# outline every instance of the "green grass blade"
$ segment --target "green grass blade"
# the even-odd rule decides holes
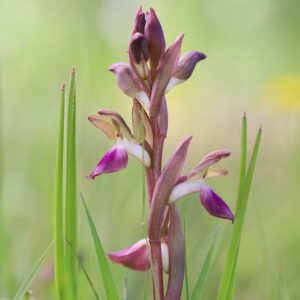
[[[0,245],[4,245],[5,243],[4,239],[3,224],[3,205],[2,201],[3,197],[4,177],[4,115],[3,108],[2,87],[2,81],[1,72],[0,75]],[[4,247],[0,247],[0,269],[3,270],[4,258],[5,252]]]
[[[242,125],[241,144],[241,148],[240,167],[240,172],[239,179],[238,192],[236,209],[235,213],[237,213],[240,205],[242,193],[245,181],[247,168],[247,119],[246,114],[245,112],[242,121]]]
[[[191,298],[191,300],[199,300],[203,291],[203,289],[208,273],[211,261],[216,239],[217,234],[219,230],[220,226],[219,225],[214,236],[211,243],[209,250],[207,254],[201,270],[199,275],[194,289]]]
[[[241,200],[236,215],[231,242],[228,252],[222,277],[218,296],[218,300],[230,300],[230,294],[232,298],[236,271],[239,247],[242,228],[244,221],[251,186],[257,157],[261,139],[262,129],[260,128],[257,135],[249,166],[248,169],[243,189],[241,196]]]
[[[66,131],[66,209],[65,226],[66,236],[73,246],[75,251],[77,251],[77,191],[76,168],[76,97],[75,74],[75,70],[73,67],[69,89],[67,118]],[[66,248],[67,276],[69,280],[68,285],[68,292],[69,298],[76,299],[77,273],[77,262],[75,257],[74,257],[70,248]]]
[[[75,251],[72,245],[65,236],[65,239],[67,243],[71,249],[73,254],[76,258],[78,262],[78,263],[83,271],[84,274],[94,294],[96,299],[98,300],[100,299],[92,282],[89,275],[88,274],[85,268],[78,255]]]
[[[185,284],[186,296],[186,300],[189,300],[190,299],[189,294],[189,289],[188,278],[187,267],[187,263],[186,246],[186,235],[185,220],[184,222],[184,254],[185,270]]]
[[[148,279],[148,271],[146,271],[145,274],[144,286],[143,295],[143,300],[147,300],[147,295]]]
[[[64,274],[65,270],[64,265],[64,242],[62,232],[63,234],[63,192],[64,170],[63,164],[64,162],[64,121],[65,99],[65,85],[62,86],[61,93],[60,115],[59,126],[58,139],[57,150],[56,173],[56,187],[55,192],[54,215],[54,230],[55,252],[55,257],[54,261],[55,265],[55,283],[57,292],[60,298],[63,299],[64,291]]]
[[[32,271],[25,280],[14,297],[13,300],[18,300],[22,299],[22,298],[29,288],[31,284],[39,270],[41,266],[47,257],[54,243],[54,241],[52,241],[37,263]]]
[[[107,259],[105,254],[98,234],[93,221],[90,214],[82,194],[81,197],[85,210],[89,225],[90,229],[93,239],[99,265],[106,294],[108,300],[118,300],[119,298],[117,290],[110,270]]]

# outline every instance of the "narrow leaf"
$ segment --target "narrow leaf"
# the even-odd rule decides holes
[[[230,300],[229,296],[233,294],[233,286],[235,282],[235,277],[237,264],[238,254],[239,247],[242,229],[243,225],[249,196],[256,162],[257,157],[261,139],[262,131],[261,126],[258,132],[251,158],[246,177],[243,189],[241,194],[241,198],[236,215],[236,219],[234,224],[232,237],[222,277],[218,296],[218,300]]]
[[[54,243],[54,241],[53,240],[46,250],[37,263],[30,274],[28,276],[23,283],[14,297],[13,300],[21,300],[24,295],[29,288],[32,282],[36,276],[40,268],[47,257]]]
[[[108,300],[118,300],[119,298],[115,284],[110,270],[106,256],[104,251],[98,234],[88,209],[82,194],[81,193],[81,198],[84,206],[90,229],[93,239],[98,261],[103,283],[105,289],[106,295]]]
[[[217,234],[219,230],[220,226],[219,225],[214,236],[211,243],[209,250],[207,254],[201,270],[199,275],[194,289],[192,295],[191,300],[199,300],[203,291],[204,286],[208,273],[211,261],[214,248]]]
[[[66,140],[66,211],[65,224],[66,236],[73,246],[76,252],[77,250],[77,192],[76,169],[76,98],[75,75],[75,69],[73,68],[70,81],[68,101],[67,105],[68,107],[67,115]],[[70,281],[68,283],[69,288],[68,293],[74,300],[76,297],[77,275],[77,263],[76,259],[73,255],[71,249],[67,247],[66,251],[67,273],[67,277]]]
[[[81,261],[80,257],[78,255],[75,251],[72,245],[69,240],[65,237],[65,239],[68,245],[71,249],[73,254],[76,258],[78,262],[78,263],[83,271],[84,274],[94,294],[96,299],[98,300],[100,299],[92,282],[82,262]]]
[[[61,299],[63,298],[64,274],[64,244],[62,232],[63,232],[63,191],[64,169],[63,165],[64,161],[64,121],[65,99],[65,85],[62,86],[61,92],[60,115],[58,137],[57,151],[56,166],[56,184],[55,191],[54,214],[54,230],[55,252],[55,257],[54,261],[55,267],[55,283],[57,292]]]

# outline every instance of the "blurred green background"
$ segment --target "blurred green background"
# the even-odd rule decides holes
[[[154,1],[88,0],[59,1],[27,0],[1,0],[0,5],[0,18],[1,130],[4,135],[0,145],[3,152],[3,185],[0,192],[5,238],[1,242],[0,299],[10,299],[52,238],[56,148],[61,83],[67,82],[73,64],[77,72],[78,108],[78,177],[79,191],[83,192],[93,216],[106,251],[115,251],[125,248],[143,237],[141,225],[141,166],[131,158],[128,168],[116,174],[104,175],[93,182],[85,178],[111,145],[107,138],[87,121],[87,115],[96,113],[99,108],[116,109],[130,124],[131,100],[118,90],[114,76],[106,70],[112,63],[129,60],[126,53],[135,15],[140,4],[146,11],[150,6],[155,9],[162,24],[168,46],[180,33],[185,33],[182,52],[197,50],[206,53],[207,59],[198,65],[192,77],[184,84],[174,88],[167,96],[169,111],[169,129],[163,160],[168,158],[180,141],[191,132],[194,136],[184,170],[188,171],[209,151],[225,148],[233,152],[231,157],[219,164],[231,171],[227,177],[211,179],[209,183],[227,202],[233,210],[236,202],[238,176],[241,118],[244,111],[248,113],[249,147],[251,151],[258,126],[263,123],[263,138],[241,243],[235,299],[300,299],[300,171],[299,111],[300,97],[300,2],[296,0],[230,0]],[[190,286],[194,285],[218,222],[222,224],[218,239],[215,256],[202,299],[216,299],[219,284],[232,227],[229,222],[212,218],[204,210],[196,194],[180,200],[178,206],[182,220],[186,221],[188,271]],[[104,296],[92,241],[81,203],[79,201],[79,249],[84,263],[96,286],[100,296]],[[129,299],[141,299],[145,273],[136,273],[111,263],[112,270],[120,292],[123,288],[123,278],[128,277]],[[35,299],[53,299],[52,261],[50,257],[32,287]],[[94,299],[81,272],[79,278],[79,299]]]

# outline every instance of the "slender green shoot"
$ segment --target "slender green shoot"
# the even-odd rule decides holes
[[[192,295],[191,300],[199,300],[203,291],[204,286],[208,273],[211,261],[216,239],[216,237],[219,231],[220,227],[220,225],[219,225],[213,238],[208,252],[199,275],[194,289]]]
[[[244,113],[242,121],[242,125],[241,142],[241,148],[240,167],[240,172],[239,179],[238,192],[236,209],[235,213],[237,213],[241,202],[243,189],[246,177],[247,165],[247,120],[246,113]]]
[[[261,126],[258,131],[254,147],[248,169],[243,189],[241,194],[241,198],[236,215],[235,222],[233,228],[233,232],[231,241],[225,264],[224,270],[219,289],[218,300],[228,300],[232,299],[234,287],[238,255],[240,241],[242,229],[245,217],[246,210],[252,182],[255,168],[256,161],[259,149],[261,139],[262,131]]]
[[[58,137],[57,151],[56,172],[56,185],[55,192],[54,215],[54,229],[55,251],[55,257],[54,261],[55,267],[55,281],[56,289],[60,299],[63,299],[64,291],[64,277],[65,273],[64,256],[64,242],[62,232],[63,234],[63,193],[64,171],[64,121],[65,99],[65,85],[63,85],[61,91],[60,115]]]
[[[64,237],[67,243],[71,249],[73,254],[76,258],[78,262],[79,265],[83,271],[84,274],[93,292],[96,299],[98,300],[100,299],[92,282],[82,262],[80,258],[73,247],[69,240],[65,237]]]
[[[30,286],[32,282],[36,276],[39,270],[43,263],[46,259],[54,243],[54,241],[53,240],[41,257],[31,272],[25,280],[14,297],[13,300],[21,300],[22,298],[30,287]]]
[[[145,272],[144,287],[143,296],[143,300],[147,300],[147,293],[148,279],[148,271]]]
[[[84,206],[89,225],[90,229],[93,239],[98,261],[103,283],[105,289],[106,295],[108,300],[119,300],[119,296],[108,264],[108,262],[104,251],[98,234],[93,221],[90,214],[87,206],[84,199],[83,195],[81,193],[81,199]]]
[[[65,230],[67,239],[69,240],[74,248],[75,252],[77,251],[77,191],[76,168],[76,98],[75,75],[75,69],[73,68],[71,76],[67,107],[68,105],[66,131],[66,207],[65,211],[66,215],[65,220]],[[68,292],[69,298],[76,299],[77,273],[77,261],[70,248],[66,248],[67,277],[69,279],[68,286]]]
[[[186,228],[185,226],[186,224],[184,219],[184,227],[183,225],[184,231],[184,254],[185,270],[185,284],[186,296],[186,300],[189,300],[190,299],[189,294],[189,289],[188,278],[187,267],[187,263],[186,246]]]

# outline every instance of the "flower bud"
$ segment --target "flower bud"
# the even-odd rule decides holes
[[[143,88],[137,76],[129,64],[123,63],[117,63],[110,66],[109,69],[111,71],[116,75],[117,83],[119,87],[124,93],[132,98],[136,98],[139,101],[148,109],[150,105],[149,98],[143,89]]]
[[[151,8],[150,7],[150,12],[146,14],[146,16],[145,35],[148,41],[149,47],[150,64],[151,68],[152,69],[156,70],[160,58],[163,54],[166,46],[163,31],[160,23],[156,15],[155,11]]]
[[[137,13],[134,24],[134,29],[132,35],[137,32],[144,34],[144,30],[146,21],[145,19],[145,15],[142,11],[142,7],[140,7]]]
[[[141,60],[147,61],[149,57],[149,51],[148,44],[147,40],[144,35],[138,32],[131,37],[129,48],[130,54],[133,60],[136,64],[140,64],[141,62]]]

